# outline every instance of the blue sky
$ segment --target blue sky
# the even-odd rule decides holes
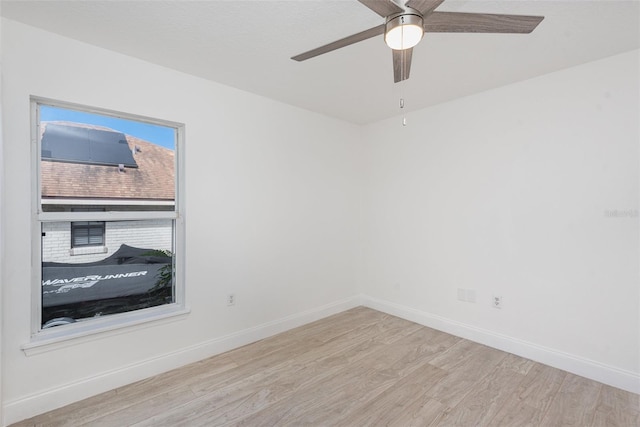
[[[83,112],[44,105],[40,105],[40,121],[54,121],[58,120],[97,125],[104,126],[121,132],[125,134],[131,135],[170,149],[175,150],[175,132],[174,128],[167,127],[112,117],[91,113]]]

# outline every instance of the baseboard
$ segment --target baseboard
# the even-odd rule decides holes
[[[111,371],[105,372],[18,399],[6,402],[3,409],[4,415],[3,425],[8,425],[98,394],[207,358],[323,318],[361,305],[362,297],[355,296],[286,317],[201,343],[150,359],[146,359]]]
[[[484,329],[404,306],[362,295],[361,300],[364,306],[457,336],[529,359],[550,366],[621,389],[635,393],[640,395],[640,374],[624,370],[550,348],[549,348]]]

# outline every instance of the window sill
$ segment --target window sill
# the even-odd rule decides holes
[[[99,254],[104,254],[108,252],[108,248],[105,246],[86,246],[84,247],[75,247],[70,249],[70,256],[86,255]]]
[[[190,312],[190,308],[171,304],[172,305],[140,310],[134,312],[108,316],[101,318],[84,321],[40,331],[33,335],[30,342],[21,347],[26,356],[30,356],[44,353],[103,338],[139,330],[166,323],[184,319]]]

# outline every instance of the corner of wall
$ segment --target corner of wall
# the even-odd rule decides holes
[[[2,356],[3,352],[3,319],[1,313],[3,312],[2,308],[3,302],[3,286],[4,280],[3,276],[4,246],[3,231],[4,215],[3,211],[4,203],[4,179],[3,132],[3,124],[2,103],[3,105],[2,90],[3,83],[2,72],[2,19],[0,19],[0,425],[4,425],[4,415],[3,408],[4,404],[3,397],[3,385],[2,381],[3,375],[3,360]],[[0,3],[0,8],[2,7]]]
[[[366,175],[365,170],[366,161],[365,157],[366,153],[365,124],[358,127],[358,134],[357,149],[358,155],[356,159],[357,163],[355,166],[358,171],[359,180],[358,185],[358,191],[357,234],[358,238],[356,263],[354,267],[355,271],[355,285],[357,294],[364,295],[364,220],[364,202],[365,180]]]

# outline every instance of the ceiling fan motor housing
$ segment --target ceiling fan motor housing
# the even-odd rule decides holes
[[[391,49],[400,50],[411,48],[419,43],[424,33],[424,23],[423,16],[417,11],[405,6],[405,10],[400,13],[391,15],[386,18],[385,31],[385,42]]]

